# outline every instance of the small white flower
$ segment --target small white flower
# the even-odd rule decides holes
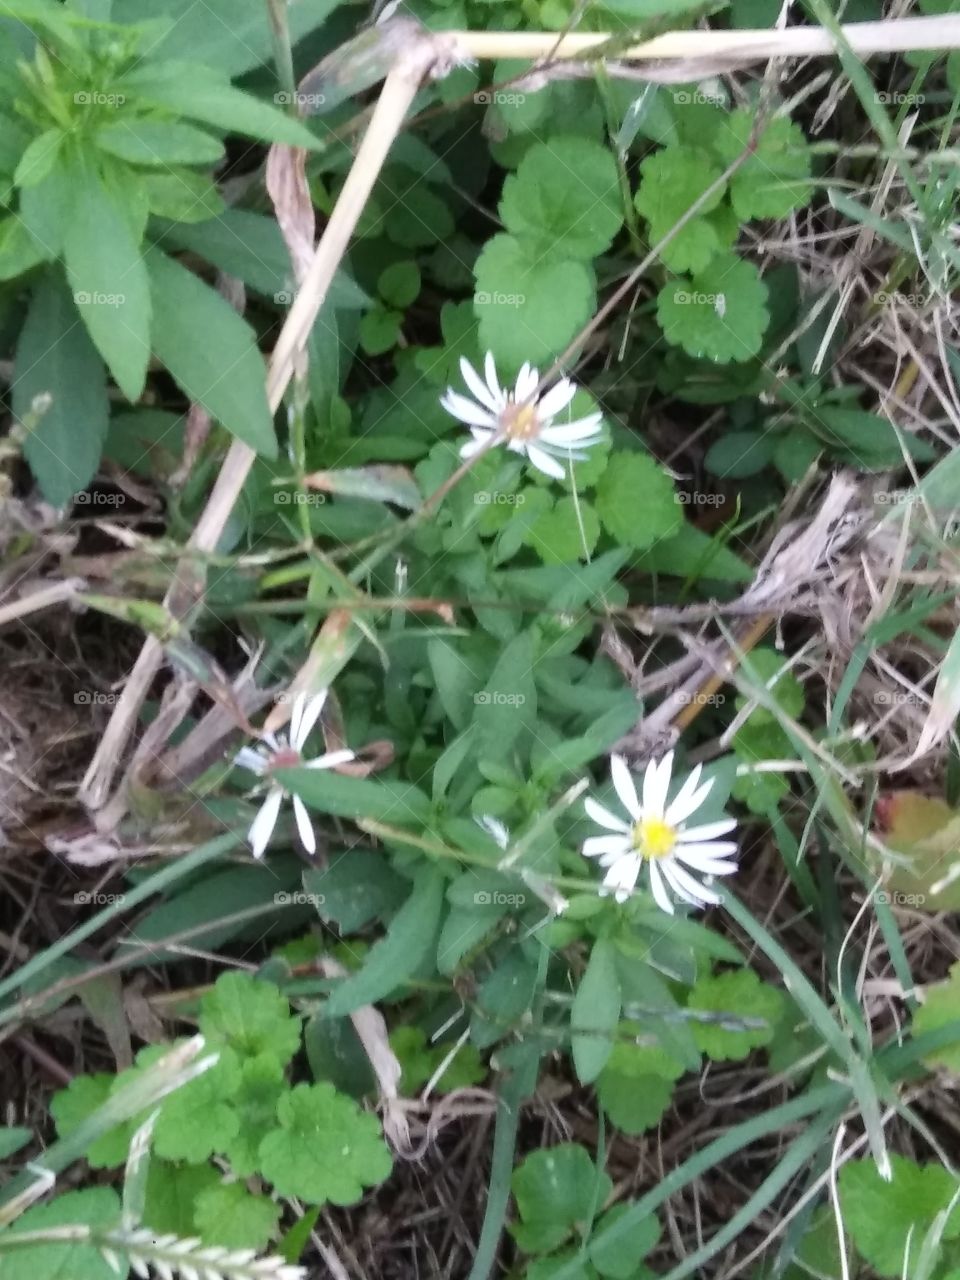
[[[638,798],[633,778],[623,757],[611,755],[611,776],[615,790],[631,820],[625,821],[591,798],[584,800],[586,812],[594,821],[613,834],[588,838],[581,849],[587,857],[597,857],[607,871],[601,892],[614,893],[618,902],[626,901],[634,889],[645,861],[649,869],[650,889],[659,908],[673,915],[674,909],[668,891],[697,908],[721,902],[721,896],[689,874],[687,867],[708,877],[733,873],[738,865],[729,857],[737,852],[737,843],[717,839],[735,828],[735,819],[725,819],[693,827],[684,826],[687,820],[700,808],[713,785],[712,780],[700,785],[701,765],[692,771],[671,803],[667,804],[673,761],[672,751],[659,762],[650,761],[644,774],[641,802]]]
[[[485,381],[465,358],[461,358],[460,367],[463,378],[474,398],[469,398],[449,387],[441,400],[442,407],[469,427],[473,438],[460,449],[461,457],[468,458],[492,442],[505,443],[509,450],[526,456],[534,467],[552,478],[564,479],[565,471],[556,458],[583,460],[584,454],[572,452],[572,447],[586,448],[599,442],[602,414],[598,411],[572,422],[554,425],[553,421],[571,402],[578,388],[570,379],[562,378],[540,397],[534,397],[539,378],[538,370],[525,363],[519,372],[513,392],[500,387],[492,354],[488,352],[484,364]]]
[[[269,733],[263,735],[264,746],[244,747],[237,753],[234,762],[261,777],[269,776],[274,769],[302,767],[312,769],[326,769],[355,758],[355,753],[349,750],[340,750],[326,753],[311,760],[303,760],[301,752],[321,713],[328,693],[326,689],[314,695],[297,694],[291,714],[289,736]],[[262,858],[273,833],[282,801],[288,793],[278,782],[272,782],[264,800],[248,831],[248,839],[255,857]],[[292,800],[297,829],[304,847],[310,855],[316,852],[316,838],[307,809],[300,797],[293,794]]]

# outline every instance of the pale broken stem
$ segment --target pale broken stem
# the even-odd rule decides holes
[[[0,607],[0,626],[53,605],[80,598],[80,594],[88,584],[81,578],[70,578],[24,595],[14,602]]]
[[[813,26],[762,30],[668,32],[640,44],[615,51],[618,61],[638,61],[727,58],[741,62],[786,57],[828,56],[836,53],[836,43],[830,31]],[[476,59],[584,59],[617,37],[607,33],[569,33],[558,39],[556,32],[534,32],[456,31],[447,33],[464,52]],[[853,52],[860,56],[916,50],[942,50],[960,47],[960,15],[938,16],[846,24],[841,29]]]
[[[434,57],[432,45],[427,41],[388,73],[370,123],[304,279],[279,336],[267,371],[267,395],[272,412],[279,408],[304,346],[358,221],[423,78]],[[122,692],[80,788],[80,800],[93,812],[103,808],[145,697],[164,657],[161,643],[153,636],[147,638]],[[184,581],[192,578],[191,554],[214,551],[257,454],[236,439],[231,445],[204,510],[187,545],[181,572],[169,589],[164,603],[175,613],[182,612]]]

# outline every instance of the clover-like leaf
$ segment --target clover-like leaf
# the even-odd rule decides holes
[[[753,1048],[769,1044],[774,1036],[776,1024],[783,1010],[783,997],[776,988],[763,983],[751,969],[741,968],[698,980],[689,993],[688,1008],[700,1014],[717,1015],[713,1020],[694,1021],[692,1027],[694,1038],[700,1050],[715,1060],[738,1060],[747,1056]]]
[[[210,1047],[229,1046],[239,1057],[254,1057],[268,1053],[285,1065],[299,1049],[301,1036],[299,1019],[291,1015],[289,1002],[274,984],[237,971],[222,974],[211,991],[204,996],[201,1006],[199,1025]]]
[[[683,510],[677,499],[672,480],[654,460],[647,454],[614,452],[597,485],[596,508],[604,528],[623,546],[641,550],[677,533],[683,521]]]
[[[768,292],[754,265],[729,254],[719,254],[701,271],[688,280],[670,280],[659,293],[657,304],[658,319],[668,341],[683,348],[691,356],[722,362],[748,360],[759,352],[769,320],[767,304]]]
[[[277,1111],[280,1128],[265,1136],[260,1147],[260,1169],[281,1195],[298,1197],[314,1204],[322,1204],[328,1201],[341,1205],[353,1204],[361,1198],[365,1187],[380,1183],[390,1174],[392,1162],[375,1117],[361,1110],[353,1100],[339,1093],[328,1082],[311,1085],[301,1084],[281,1097]]]

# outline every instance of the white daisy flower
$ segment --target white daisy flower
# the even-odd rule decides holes
[[[638,799],[634,780],[623,757],[611,755],[611,777],[617,794],[629,817],[628,822],[589,797],[584,801],[586,812],[593,820],[612,834],[588,838],[581,849],[587,857],[596,857],[607,870],[601,892],[614,893],[618,902],[624,902],[634,890],[643,864],[648,864],[650,888],[658,907],[670,914],[675,913],[669,892],[697,908],[721,902],[720,895],[690,874],[688,868],[709,878],[734,872],[738,865],[729,857],[737,852],[736,842],[717,839],[736,828],[736,820],[725,819],[693,827],[684,825],[704,801],[712,787],[713,779],[699,786],[701,769],[699,765],[689,774],[673,801],[667,804],[673,761],[672,751],[659,762],[650,761],[643,777],[642,800]]]
[[[301,752],[321,713],[328,693],[326,689],[314,695],[297,694],[291,713],[289,735],[268,733],[263,735],[263,746],[241,748],[233,762],[261,777],[268,777],[277,768],[302,767],[312,769],[326,769],[356,758],[352,750],[340,750],[326,753],[311,760],[303,760]],[[274,831],[282,801],[288,793],[278,782],[271,782],[265,798],[248,831],[248,839],[255,858],[262,858]],[[310,855],[316,853],[316,839],[307,808],[299,796],[293,794],[292,801],[297,828],[303,846]]]
[[[572,447],[587,448],[599,442],[602,414],[598,411],[571,422],[556,425],[552,422],[571,402],[578,388],[570,379],[562,378],[540,397],[534,397],[539,378],[538,370],[525,363],[519,372],[513,392],[500,387],[493,357],[488,351],[484,364],[485,381],[465,358],[460,359],[461,374],[474,399],[448,388],[441,400],[442,407],[469,427],[473,438],[460,449],[461,457],[470,457],[492,442],[505,443],[510,451],[525,455],[534,467],[552,478],[563,479],[566,472],[556,458],[582,460],[585,455],[572,451]]]

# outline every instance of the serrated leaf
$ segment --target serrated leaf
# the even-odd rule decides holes
[[[272,458],[277,455],[277,443],[265,388],[266,371],[251,328],[217,292],[188,270],[158,250],[151,249],[148,258],[154,314],[153,343],[155,351],[185,393],[200,404],[229,431],[262,455]]]
[[[230,1099],[239,1121],[238,1129],[223,1145],[223,1153],[227,1158],[233,1172],[241,1177],[251,1177],[258,1169],[259,1145],[265,1136],[277,1127],[276,1106],[286,1086],[281,1065],[276,1055],[268,1052],[241,1062],[239,1084]]]
[[[390,1175],[392,1162],[375,1117],[363,1111],[350,1099],[339,1093],[328,1082],[312,1085],[300,1084],[283,1096],[278,1106],[279,1129],[264,1138],[260,1148],[261,1170],[282,1196],[295,1196],[313,1204],[334,1203],[342,1206],[355,1203],[363,1196],[365,1186],[377,1185]]]
[[[723,169],[704,151],[693,147],[676,145],[656,151],[645,158],[640,167],[641,181],[635,199],[636,208],[648,220],[650,244],[656,244],[667,234],[687,211],[721,175]],[[661,251],[661,260],[674,271],[702,271],[724,246],[717,229],[705,215],[718,206],[725,191],[722,185],[704,202],[700,213],[681,229]]]
[[[697,1020],[692,1023],[693,1036],[701,1051],[717,1061],[738,1060],[746,1057],[752,1049],[771,1043],[783,1008],[783,996],[776,989],[762,982],[752,970],[745,968],[699,979],[689,993],[688,1008],[699,1013],[720,1015],[715,1021]]]
[[[359,971],[340,982],[332,992],[323,1010],[325,1017],[333,1018],[347,1015],[364,1005],[374,1003],[388,995],[415,973],[424,959],[434,951],[443,905],[445,881],[436,869],[424,865],[417,873],[410,895],[391,922],[386,935],[372,947]]]
[[[916,1250],[937,1214],[947,1208],[958,1187],[956,1180],[939,1164],[919,1165],[903,1156],[892,1154],[890,1158],[892,1173],[890,1182],[882,1179],[872,1159],[850,1161],[841,1167],[838,1180],[843,1223],[859,1253],[880,1275],[895,1280],[906,1274],[905,1263],[908,1234]],[[960,1232],[960,1211],[954,1209],[944,1231],[945,1239],[955,1238]]]
[[[547,261],[578,259],[590,260],[607,250],[624,221],[616,162],[606,147],[580,136],[552,136],[548,142],[536,142],[524,155],[516,173],[507,177],[499,207],[500,216],[508,232],[529,247],[530,254]]]
[[[195,1079],[190,1081],[164,1100],[154,1131],[154,1149],[162,1158],[198,1163],[223,1150],[239,1130],[239,1116],[229,1100],[240,1084],[241,1074],[238,1060],[227,1050],[223,1050],[218,1063]]]
[[[809,202],[812,191],[810,151],[802,130],[785,116],[777,116],[762,132],[756,146],[730,180],[731,203],[738,217],[744,221],[754,218],[780,219]],[[755,123],[755,113],[742,108],[731,113],[725,120],[725,127],[714,135],[713,144],[725,166],[737,158],[748,145]]]
[[[76,1076],[67,1087],[54,1094],[50,1102],[50,1112],[56,1124],[58,1137],[65,1138],[107,1101],[116,1077],[105,1073],[97,1074]],[[135,1124],[131,1121],[104,1134],[89,1146],[85,1154],[91,1169],[118,1168],[125,1162]]]
[[[49,393],[53,400],[24,442],[24,453],[46,499],[56,507],[65,506],[77,492],[83,491],[96,472],[108,426],[109,406],[105,368],[85,328],[80,323],[74,300],[58,273],[49,272],[36,285],[17,345],[14,373],[13,408],[20,420],[29,419],[36,396]]]
[[[594,944],[588,964],[575,995],[571,1011],[571,1039],[573,1062],[581,1083],[589,1084],[597,1078],[613,1051],[614,1035],[620,1017],[621,997],[614,943],[601,937]]]
[[[548,262],[536,259],[512,235],[497,235],[487,242],[476,263],[476,288],[474,308],[479,321],[480,346],[491,351],[500,365],[506,368],[518,368],[524,357],[532,362],[544,361],[557,355],[590,317],[595,305],[595,279],[589,266],[579,261]]]
[[[212,989],[201,1000],[199,1027],[212,1051],[226,1045],[242,1059],[265,1054],[273,1057],[284,1066],[299,1049],[301,1037],[300,1020],[291,1014],[289,1002],[274,984],[257,978],[248,973],[238,971],[221,974]]]
[[[222,1183],[200,1191],[196,1201],[195,1212],[196,1229],[204,1243],[235,1249],[263,1249],[274,1236],[282,1207],[262,1195],[252,1195],[242,1182]]]
[[[567,563],[587,559],[595,548],[600,535],[600,522],[594,509],[589,502],[569,496],[560,498],[551,509],[541,514],[528,531],[526,540],[546,564]]]
[[[34,1243],[17,1249],[10,1248],[10,1237],[20,1233],[52,1231],[62,1226],[87,1224],[101,1230],[107,1230],[120,1225],[120,1200],[111,1188],[99,1187],[59,1195],[52,1202],[28,1209],[4,1235],[6,1249],[0,1256],[0,1280],[54,1280],[118,1280],[118,1275],[94,1244],[75,1239]]]
[[[621,546],[642,550],[676,533],[683,522],[683,509],[677,501],[673,483],[660,466],[647,454],[615,452],[597,485],[595,505],[603,526]]]
[[[562,1243],[576,1226],[586,1224],[594,1208],[604,1203],[613,1186],[607,1174],[597,1170],[587,1151],[577,1144],[565,1143],[533,1152],[515,1169],[511,1181],[511,1188],[522,1221],[510,1229],[520,1246],[529,1252],[546,1252]]]
[[[153,1157],[148,1170],[146,1196],[143,1218],[144,1224],[158,1234],[170,1233],[183,1237],[189,1237],[195,1233],[194,1209],[198,1197],[205,1190],[218,1184],[221,1176],[211,1165],[175,1165]]]
[[[658,295],[657,312],[659,322],[668,341],[682,348],[693,357],[711,359],[719,362],[748,360],[759,352],[769,320],[766,288],[754,265],[728,254],[715,257],[705,269],[688,280],[669,281]]]
[[[135,240],[125,210],[120,207],[91,165],[81,163],[71,168],[73,185],[71,213],[63,237],[63,251],[66,270],[74,301],[92,339],[127,399],[136,403],[143,390],[150,353],[151,295],[141,248]]]

